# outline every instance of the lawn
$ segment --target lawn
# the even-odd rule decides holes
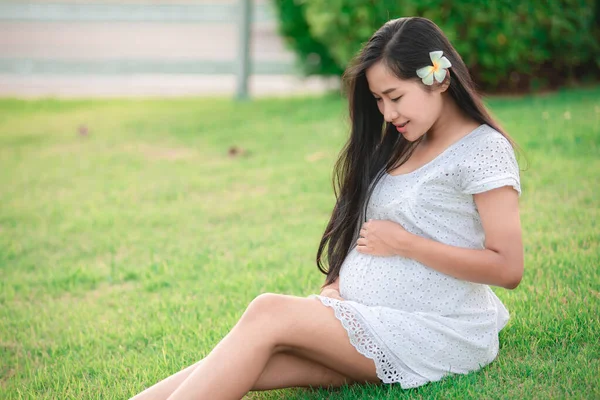
[[[38,101],[0,100],[0,398],[7,399],[125,399],[206,355],[230,329],[253,298],[264,291],[302,296],[317,292],[324,279],[314,264],[317,247],[333,206],[332,168],[347,134],[344,103],[336,94],[319,97],[260,100],[239,105],[226,99]],[[591,398],[600,398],[600,276],[600,230],[598,225],[600,198],[600,88],[570,90],[536,97],[489,99],[488,106],[519,144],[522,184],[521,211],[526,257],[525,273],[521,285],[513,291],[494,288],[513,316],[500,335],[501,347],[499,358],[481,371],[405,391],[396,386],[343,388],[335,391],[295,389],[248,395],[251,399]]]

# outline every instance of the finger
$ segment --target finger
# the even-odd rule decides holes
[[[357,250],[361,253],[367,253],[368,251],[368,247],[365,245],[359,245],[358,247],[357,245]]]

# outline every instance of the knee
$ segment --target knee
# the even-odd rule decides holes
[[[247,322],[254,321],[262,321],[274,318],[280,313],[283,308],[283,304],[285,300],[285,296],[271,293],[264,293],[259,295],[251,301],[243,315],[242,319]]]

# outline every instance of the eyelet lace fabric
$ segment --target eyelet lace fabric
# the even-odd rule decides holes
[[[463,374],[478,370],[495,359],[499,350],[498,333],[507,323],[510,314],[490,286],[461,280],[441,273],[414,260],[398,256],[376,256],[360,253],[353,246],[342,264],[339,277],[340,293],[344,301],[311,294],[333,310],[347,332],[351,343],[360,353],[374,360],[379,378],[385,383],[399,383],[404,388],[416,387],[454,373]],[[376,184],[366,209],[366,219],[389,220],[399,223],[406,231],[431,240],[462,248],[484,249],[485,235],[473,195],[505,186],[511,187],[520,195],[521,191],[518,166],[512,147],[506,138],[485,123],[462,138],[429,163],[410,173],[397,176],[386,174]]]
[[[332,308],[336,317],[341,323],[348,333],[351,343],[357,350],[361,354],[374,361],[378,378],[384,383],[390,384],[400,382],[403,388],[411,388],[420,386],[428,382],[426,379],[418,379],[412,378],[402,373],[390,358],[390,350],[382,350],[386,347],[381,340],[377,338],[370,330],[365,328],[369,325],[353,307],[341,301],[323,296],[312,295],[308,298],[315,298],[321,301],[325,305]]]

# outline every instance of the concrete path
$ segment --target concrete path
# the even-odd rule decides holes
[[[236,84],[235,75],[225,75],[140,74],[103,76],[97,75],[67,75],[63,76],[49,75],[45,76],[35,75],[18,77],[14,75],[0,74],[0,97],[35,98],[47,97],[70,98],[102,97],[106,98],[119,97],[169,97],[192,96],[211,96],[230,97],[234,96]],[[304,79],[288,75],[256,75],[250,78],[249,87],[251,97],[283,97],[306,94],[322,93],[328,90],[339,90],[339,83],[337,79],[310,78]]]

